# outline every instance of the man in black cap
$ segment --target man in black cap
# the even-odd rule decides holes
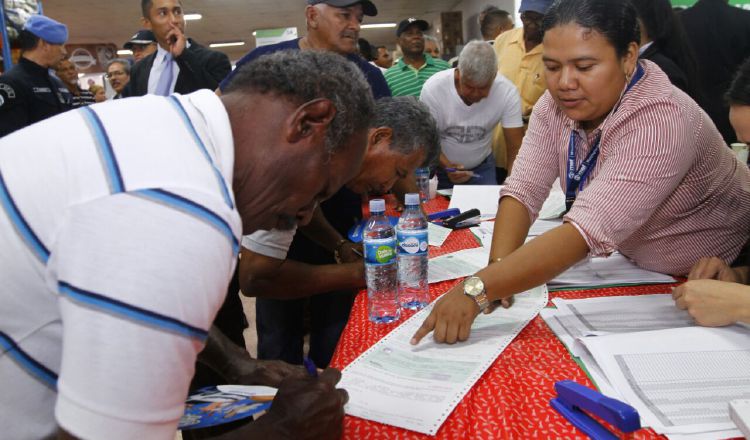
[[[393,96],[419,96],[424,82],[437,72],[450,68],[449,64],[443,60],[434,58],[428,54],[424,53],[425,45],[424,32],[429,28],[429,24],[424,20],[413,18],[407,18],[399,23],[396,33],[397,37],[397,42],[403,54],[403,58],[386,71],[385,77]]]
[[[123,45],[124,49],[130,50],[132,51],[135,62],[137,62],[149,55],[157,51],[157,41],[152,31],[143,29],[139,31],[131,37],[131,39]]]
[[[64,58],[66,54],[65,46],[68,36],[67,26],[42,15],[32,15],[25,24],[20,33],[21,57],[18,64],[0,77],[0,138],[26,126],[71,109],[72,97],[66,86],[57,78],[49,74],[49,70]]]
[[[205,48],[185,36],[185,22],[181,0],[141,0],[142,14],[142,22],[146,28],[152,31],[158,43],[157,51],[146,57],[132,67],[130,81],[122,96],[140,96],[148,94],[167,96],[173,93],[184,94],[206,88],[214,90],[222,79],[231,71],[231,64],[227,56],[223,53]]]

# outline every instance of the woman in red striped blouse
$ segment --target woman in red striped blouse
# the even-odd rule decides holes
[[[488,304],[544,283],[588,256],[606,256],[617,250],[645,269],[683,276],[700,257],[715,255],[728,262],[734,261],[750,232],[750,170],[736,159],[709,118],[691,98],[670,84],[668,77],[654,64],[646,60],[638,61],[639,33],[635,10],[630,3],[617,0],[557,0],[544,17],[543,59],[548,90],[536,105],[514,169],[501,193],[489,265],[472,277],[443,296],[411,341],[415,344],[431,330],[436,341],[450,343],[467,340],[474,317]],[[526,236],[556,178],[560,179],[568,208],[563,224],[524,245]]]

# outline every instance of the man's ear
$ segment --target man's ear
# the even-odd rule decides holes
[[[314,6],[308,5],[305,10],[305,14],[307,26],[313,29],[317,29],[318,25],[317,19],[320,11]]]
[[[140,20],[142,25],[145,29],[153,31],[151,22],[148,18],[144,17],[141,17]]]
[[[308,102],[297,108],[292,115],[285,130],[286,132],[286,141],[292,144],[299,142],[307,138],[315,144],[324,142],[328,130],[337,112],[335,106],[331,100],[320,98]]]
[[[392,141],[393,129],[389,127],[377,127],[369,130],[368,135],[368,152],[376,148],[380,148],[381,146],[386,149],[390,149],[390,145]]]

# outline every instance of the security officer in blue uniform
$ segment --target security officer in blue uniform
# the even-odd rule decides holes
[[[21,49],[21,57],[18,64],[0,77],[0,137],[37,122],[68,110],[72,108],[72,96],[64,84],[57,78],[51,75],[49,70],[65,57],[66,51],[64,45],[68,37],[68,31],[65,25],[42,15],[33,15],[28,20],[20,33]]]

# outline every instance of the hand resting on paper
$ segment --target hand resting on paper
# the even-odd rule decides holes
[[[734,268],[730,267],[726,262],[719,258],[715,257],[709,258],[703,258],[696,263],[692,268],[688,276],[688,280],[713,279],[735,283],[747,283],[748,273],[748,266]]]
[[[704,280],[691,280],[674,289],[672,295],[678,309],[687,310],[699,325],[713,327],[731,325],[738,322],[750,323],[750,286],[722,281],[702,279]]]

